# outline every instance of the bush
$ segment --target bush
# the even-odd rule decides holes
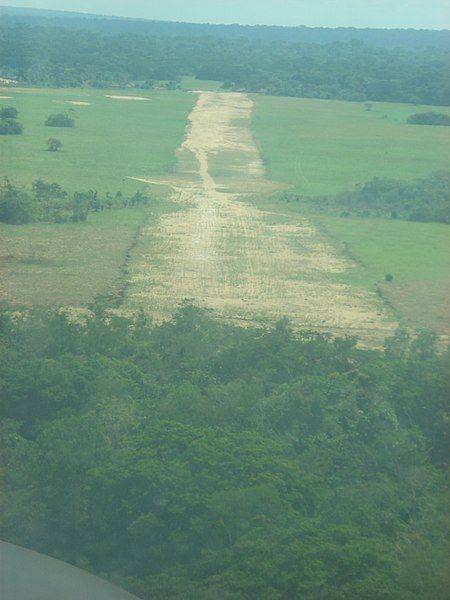
[[[62,113],[58,114],[51,115],[46,119],[45,125],[51,127],[61,127],[72,128],[75,124],[73,119],[67,115]]]
[[[450,116],[444,114],[432,112],[425,113],[420,113],[414,114],[409,117],[407,122],[410,124],[428,125],[439,126],[450,126]]]
[[[12,186],[8,180],[6,179],[0,191],[0,221],[8,224],[19,225],[27,223],[33,220],[34,216],[33,202],[29,195],[25,192]]]
[[[286,202],[294,200],[307,202],[316,211],[334,213],[343,216],[349,216],[387,218],[407,220],[421,222],[435,222],[450,223],[450,172],[440,171],[431,174],[424,178],[413,181],[404,181],[377,177],[361,185],[357,185],[353,191],[343,192],[333,196],[316,197],[312,199],[305,197],[285,194],[281,199]]]
[[[61,141],[55,138],[51,138],[47,141],[47,145],[48,151],[53,152],[57,152],[62,148],[62,144]]]
[[[390,273],[389,273],[385,275],[385,281],[388,282],[392,282],[393,280],[393,275]]]
[[[23,126],[19,123],[13,119],[0,119],[0,135],[18,135],[22,134],[23,130]]]
[[[16,119],[18,115],[18,112],[16,108],[8,106],[9,107],[2,107],[0,110],[0,119]]]

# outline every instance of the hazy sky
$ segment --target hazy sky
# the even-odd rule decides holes
[[[163,20],[201,22],[288,25],[378,27],[405,27],[441,29],[450,27],[450,5],[448,0],[89,0],[0,0],[0,7],[5,5],[56,9]]]

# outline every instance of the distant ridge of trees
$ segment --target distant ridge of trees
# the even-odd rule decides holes
[[[44,26],[83,29],[112,34],[120,34],[124,33],[170,37],[209,37],[225,39],[238,39],[245,38],[250,40],[275,41],[293,43],[307,43],[324,44],[338,42],[360,41],[370,45],[391,48],[399,47],[410,48],[430,46],[450,49],[450,30],[406,29],[388,29],[341,27],[335,28],[296,26],[274,26],[260,25],[252,26],[235,24],[231,25],[160,21],[107,16],[61,11],[12,7],[0,7],[0,15],[5,24],[10,25],[20,23],[32,26],[40,25]]]
[[[114,34],[93,30],[18,24],[14,19],[4,18],[0,24],[0,76],[12,77],[29,86],[72,87],[148,86],[148,81],[174,81],[185,75],[224,82],[227,89],[287,96],[358,101],[379,101],[434,105],[450,105],[449,56],[445,49],[433,47],[411,49],[368,46],[360,40],[322,44],[306,44],[236,38],[231,45],[229,39],[217,37],[197,37],[164,35],[162,28],[159,35]]]

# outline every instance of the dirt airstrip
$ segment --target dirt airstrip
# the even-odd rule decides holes
[[[179,173],[169,182],[173,190],[172,199],[177,203],[179,210],[162,216],[158,225],[146,228],[131,260],[130,284],[125,306],[131,309],[141,307],[150,312],[158,321],[169,317],[183,299],[189,299],[232,321],[244,323],[273,322],[286,315],[294,326],[342,333],[357,334],[368,343],[378,343],[396,327],[380,299],[373,293],[337,282],[337,275],[355,267],[349,259],[338,254],[332,243],[305,218],[283,216],[258,209],[249,199],[249,193],[270,193],[275,185],[265,179],[264,167],[249,127],[253,103],[245,94],[204,92],[200,94],[197,104],[191,114],[185,140],[179,151]]]

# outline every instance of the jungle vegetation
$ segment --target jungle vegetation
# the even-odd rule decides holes
[[[412,337],[400,329],[383,350],[359,350],[354,338],[337,338],[305,331],[293,333],[286,318],[271,329],[245,329],[214,321],[205,312],[186,303],[171,321],[156,327],[142,315],[130,320],[99,309],[77,316],[61,310],[36,310],[17,315],[4,310],[0,319],[1,356],[0,381],[4,475],[2,527],[4,538],[112,578],[145,599],[229,598],[246,600],[299,598],[337,600],[345,598],[445,600],[447,533],[445,473],[448,460],[449,353],[437,352],[435,336],[424,331]]]
[[[57,87],[91,87],[131,86],[151,87],[156,80],[175,81],[185,75],[223,82],[226,89],[260,92],[274,95],[358,101],[379,101],[439,105],[450,105],[450,85],[447,75],[449,64],[447,48],[433,46],[401,47],[381,47],[356,39],[318,44],[241,38],[234,39],[232,45],[226,37],[199,37],[106,32],[41,25],[30,26],[3,19],[0,28],[0,75],[17,79],[23,85]]]

